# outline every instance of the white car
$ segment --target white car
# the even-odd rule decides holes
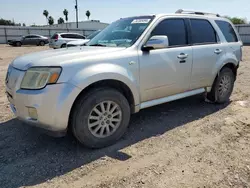
[[[49,44],[50,48],[58,49],[59,48],[66,48],[66,44],[69,42],[74,41],[81,41],[86,38],[86,37],[77,33],[55,33],[51,38],[51,39]]]
[[[85,39],[81,40],[73,41],[67,43],[67,47],[69,47],[82,46],[88,42],[102,31],[100,30],[98,30],[96,31],[91,34]]]
[[[25,122],[54,132],[65,135],[70,130],[80,142],[90,148],[99,148],[108,146],[115,143],[123,136],[127,129],[130,121],[130,115],[146,108],[198,94],[204,94],[209,101],[215,103],[223,103],[228,102],[234,87],[240,62],[242,58],[242,42],[236,29],[228,19],[210,13],[194,12],[178,10],[176,14],[163,14],[123,18],[112,23],[83,47],[69,48],[58,50],[48,50],[25,55],[15,59],[9,66],[5,81],[6,85],[6,92],[12,110],[19,119]],[[155,127],[152,123],[152,132]],[[163,126],[168,126],[166,121]]]

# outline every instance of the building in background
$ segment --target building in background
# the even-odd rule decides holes
[[[100,22],[100,20],[87,20],[89,21],[84,21],[78,22],[78,29],[91,30],[101,30],[105,28],[105,27],[109,25],[110,24]],[[47,27],[55,28],[66,29],[75,29],[77,28],[76,24],[77,26],[76,22],[69,22],[67,23],[60,24],[56,24],[49,26],[44,26]]]

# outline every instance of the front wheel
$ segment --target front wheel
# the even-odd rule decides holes
[[[216,79],[213,85],[212,89],[210,93],[208,93],[207,97],[210,101],[218,103],[224,103],[228,101],[232,93],[234,87],[235,77],[235,76],[231,69],[226,67],[227,68],[223,68]]]
[[[73,133],[78,140],[83,144],[88,147],[93,148],[100,148],[108,146],[113,144],[121,138],[125,132],[128,126],[130,118],[130,107],[127,100],[121,93],[114,89],[110,88],[99,88],[91,91],[86,95],[81,97],[77,102],[77,103],[73,110],[72,123],[72,129]]]
[[[19,47],[21,47],[22,43],[20,42],[16,42],[16,46]]]
[[[46,45],[45,44],[45,42],[44,41],[40,41],[39,45],[42,46]]]

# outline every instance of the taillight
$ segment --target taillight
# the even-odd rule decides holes
[[[57,41],[59,36],[57,34],[55,37],[55,41]]]

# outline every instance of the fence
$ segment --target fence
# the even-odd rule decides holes
[[[236,27],[244,44],[250,44],[250,24],[244,24],[240,25],[236,25]]]
[[[54,33],[59,32],[70,32],[77,33],[85,35],[87,35],[91,34],[91,33],[96,30],[82,29],[63,29],[59,28],[39,27],[28,27],[10,26],[0,26],[0,44],[3,43],[1,44],[7,43],[8,40],[13,39],[18,39],[22,36],[30,34],[35,34],[42,35],[48,37],[52,36]],[[236,25],[236,27],[239,33],[244,44],[250,44],[250,24],[243,24],[241,25]]]
[[[39,27],[28,27],[10,26],[0,26],[0,44],[8,43],[7,42],[8,40],[13,39],[18,39],[23,36],[31,34],[35,34],[44,36],[49,37],[51,37],[54,33],[58,32],[62,33],[65,32],[69,32],[78,33],[83,35],[87,35],[91,34],[91,33],[96,30],[75,29],[63,29],[57,28]]]

